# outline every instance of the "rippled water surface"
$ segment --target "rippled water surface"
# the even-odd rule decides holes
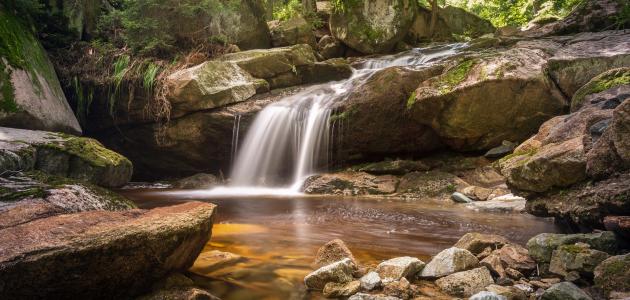
[[[128,190],[123,193],[144,208],[165,206],[192,200],[212,202],[219,205],[211,240],[203,251],[222,250],[240,255],[245,258],[234,265],[209,271],[202,258],[198,259],[191,271],[197,274],[195,281],[209,288],[222,299],[284,299],[303,294],[302,278],[312,270],[311,265],[318,247],[335,237],[344,240],[361,264],[374,265],[385,259],[405,255],[414,256],[426,261],[433,255],[451,246],[466,232],[496,233],[523,245],[530,237],[542,232],[556,232],[560,230],[549,220],[535,217],[525,214],[510,214],[477,212],[460,205],[442,202],[377,198],[303,197],[265,198],[260,197],[200,198],[197,193],[162,190]]]

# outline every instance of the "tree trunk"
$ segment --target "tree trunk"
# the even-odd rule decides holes
[[[438,5],[437,0],[431,0],[431,18],[429,32],[429,36],[432,37],[433,37],[435,33],[435,29],[437,21],[438,15]]]
[[[317,12],[316,0],[302,0],[303,10],[304,14],[314,13]]]
[[[274,1],[276,0],[266,0],[265,11],[266,21],[271,21],[274,19],[273,15],[274,9]]]

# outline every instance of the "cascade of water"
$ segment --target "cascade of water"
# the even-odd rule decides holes
[[[234,116],[234,121],[232,137],[231,150],[231,161],[233,165],[238,149],[238,145],[240,128],[241,115],[239,114]]]
[[[249,129],[239,150],[238,134],[240,123],[240,115],[235,121],[232,145],[236,158],[233,163],[230,186],[236,188],[251,187],[287,187],[295,192],[306,177],[325,167],[330,160],[331,132],[331,107],[336,101],[341,101],[351,93],[355,87],[362,85],[376,72],[387,67],[397,66],[418,67],[454,54],[463,44],[456,44],[438,48],[416,49],[398,54],[369,59],[356,66],[351,77],[346,80],[312,86],[296,94],[269,105],[258,114]],[[338,138],[342,138],[343,128],[348,125],[339,121]]]

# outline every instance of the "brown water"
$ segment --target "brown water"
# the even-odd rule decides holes
[[[461,205],[433,201],[405,200],[381,198],[312,197],[262,198],[249,197],[213,198],[202,199],[187,192],[160,190],[127,190],[122,192],[143,208],[171,205],[193,200],[212,202],[219,206],[211,240],[191,270],[197,283],[205,286],[222,299],[285,299],[303,295],[302,278],[312,270],[310,265],[318,248],[331,239],[339,238],[345,241],[361,264],[375,265],[382,260],[405,255],[418,257],[426,262],[433,255],[446,248],[450,247],[464,234],[470,232],[492,233],[502,235],[517,243],[523,244],[531,237],[542,232],[559,232],[558,228],[548,219],[538,218],[525,214],[515,214],[476,212]],[[208,270],[203,254],[213,250],[227,251],[245,257],[235,265],[215,270]]]

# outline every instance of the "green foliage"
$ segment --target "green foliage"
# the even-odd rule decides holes
[[[299,0],[290,0],[283,5],[277,6],[274,8],[273,17],[276,20],[285,21],[297,16],[301,16],[305,18],[312,27],[314,29],[322,28],[325,23],[315,12],[304,12],[303,9],[302,2]]]
[[[630,28],[630,4],[629,2],[625,2],[621,10],[614,20],[616,29],[625,29]]]
[[[476,61],[472,59],[465,59],[458,64],[458,65],[451,68],[442,76],[437,84],[438,89],[441,94],[445,94],[449,92],[467,78],[468,75],[471,69],[476,65]]]
[[[113,69],[113,76],[112,74],[113,81],[113,85],[114,89],[113,93],[110,92],[108,103],[109,112],[113,117],[116,101],[119,95],[120,87],[124,78],[126,74],[129,70],[129,65],[130,57],[127,55],[122,55],[114,62]]]
[[[583,0],[489,0],[485,1],[465,0],[447,0],[447,4],[464,8],[478,15],[483,18],[490,20],[495,27],[512,26],[522,26],[535,19],[546,20],[552,17],[564,17],[575,7],[580,4]]]
[[[144,73],[143,78],[143,86],[148,94],[151,94],[155,86],[155,81],[160,71],[160,66],[152,62],[150,62],[147,66]]]
[[[87,117],[89,114],[90,108],[93,101],[93,91],[90,89],[86,95],[85,95],[83,86],[77,76],[74,76],[72,80],[72,86],[74,90],[76,96],[77,104],[76,114],[77,118],[81,125],[87,125]]]
[[[112,40],[118,37],[135,52],[144,55],[167,57],[179,49],[189,49],[218,40],[229,42],[231,38],[235,37],[239,29],[240,18],[237,12],[241,1],[231,0],[121,0],[118,8],[110,13],[99,22],[99,29],[101,33],[110,36]]]
[[[349,8],[355,6],[360,3],[360,0],[331,0],[330,3],[333,11],[342,12],[346,11]]]

